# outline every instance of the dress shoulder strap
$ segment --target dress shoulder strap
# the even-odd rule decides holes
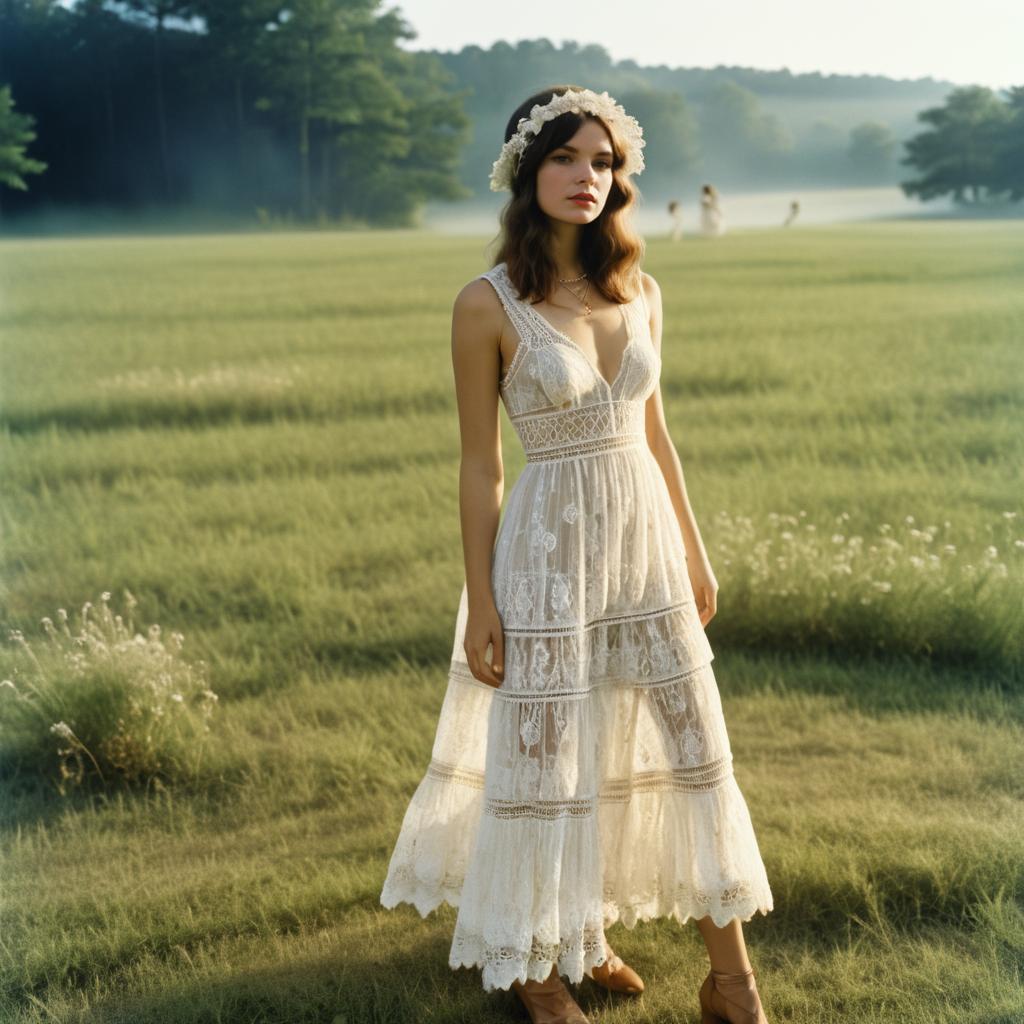
[[[500,263],[479,276],[488,280],[496,291],[510,320],[513,325],[522,344],[528,345],[534,332],[534,327],[525,309],[523,300],[519,298],[515,288],[505,271],[505,263]]]
[[[638,270],[637,274],[639,295],[644,316],[645,323],[649,323],[650,319],[650,311],[646,291],[644,287],[643,270]]]

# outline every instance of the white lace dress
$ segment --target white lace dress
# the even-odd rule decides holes
[[[725,233],[724,217],[717,197],[711,197],[705,194],[701,200],[701,228],[703,236],[716,237]]]
[[[709,915],[719,925],[773,909],[772,896],[746,803],[738,787],[709,645],[695,606],[683,541],[663,475],[645,440],[644,407],[661,373],[643,290],[621,308],[629,340],[616,377],[610,384],[578,345],[518,296],[502,262],[483,275],[496,289],[521,341],[500,386],[501,399],[525,449],[527,464],[508,495],[492,558],[492,585],[505,636],[504,682],[496,689],[472,677],[463,650],[468,594],[461,593],[447,687],[429,765],[407,808],[380,898],[386,908],[408,901],[424,916],[445,901],[458,909],[449,965],[481,967],[484,989],[507,989],[514,978],[544,980],[554,963],[574,983],[604,961],[603,930],[617,920],[630,929],[640,920],[671,915],[681,922]]]

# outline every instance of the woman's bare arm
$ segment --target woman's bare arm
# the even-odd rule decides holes
[[[461,439],[461,454],[459,488],[460,512],[468,606],[465,648],[471,671],[478,680],[499,687],[503,673],[504,649],[502,624],[496,608],[491,579],[493,549],[499,521],[504,482],[498,402],[498,382],[500,374],[500,336],[503,310],[494,289],[486,280],[476,279],[465,286],[455,298],[452,317],[452,355]],[[485,659],[488,646],[493,645],[491,664]]]
[[[645,430],[648,444],[664,476],[684,541],[691,582],[701,615],[702,626],[716,614],[718,584],[713,574],[688,496],[682,465],[670,436],[665,419],[660,384],[647,401],[645,409]],[[661,355],[662,341],[663,313],[660,287],[651,275],[644,273],[643,282],[651,314],[650,325],[655,350]]]

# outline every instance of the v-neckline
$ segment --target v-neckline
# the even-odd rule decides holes
[[[611,394],[624,372],[627,355],[636,338],[636,333],[627,309],[636,299],[618,305],[627,334],[627,340],[620,357],[620,362],[613,380],[609,381],[577,342],[572,338],[552,324],[530,303],[524,300],[520,300],[521,304],[527,309],[547,328],[559,338],[563,340],[578,352],[593,372],[596,378],[606,386]]]

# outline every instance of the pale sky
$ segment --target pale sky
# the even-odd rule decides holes
[[[1024,0],[816,0],[707,0],[700,4],[659,0],[593,0],[581,3],[553,3],[549,0],[515,0],[507,4],[477,0],[384,0],[379,10],[398,7],[419,36],[401,43],[406,50],[435,49],[454,52],[471,43],[486,48],[496,41],[547,38],[557,47],[567,40],[603,46],[613,60],[631,59],[640,64],[711,68],[722,64],[771,70],[787,67],[792,73],[809,72],[885,75],[897,79],[935,78],[959,84],[979,84],[998,89],[1024,84]]]

